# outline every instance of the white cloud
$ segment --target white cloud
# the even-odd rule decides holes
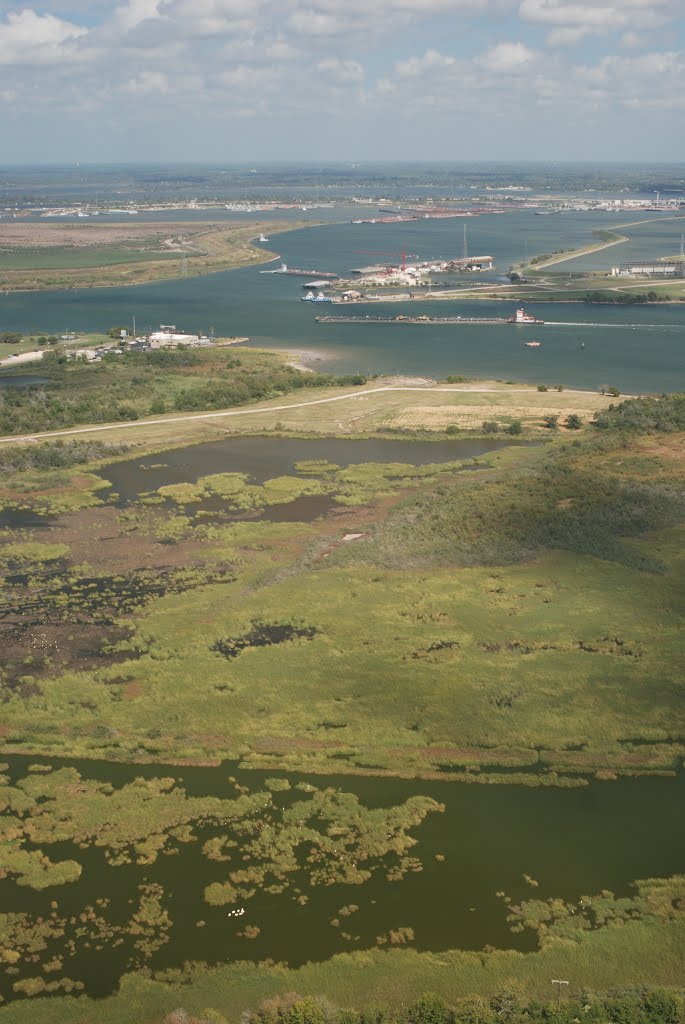
[[[72,23],[64,21],[49,14],[41,15],[30,9],[26,9],[19,12],[10,12],[5,23],[0,25],[0,64],[24,66],[29,65],[54,64],[69,59],[75,55],[73,44],[81,37],[87,34],[87,29]]]
[[[297,10],[288,19],[288,27],[298,35],[307,36],[336,36],[346,31],[348,27],[347,22],[334,14],[309,10]]]
[[[128,2],[117,7],[113,14],[113,22],[124,30],[128,31],[138,26],[144,21],[157,18],[159,14],[159,6],[160,0],[128,0]]]
[[[492,47],[483,55],[475,60],[476,62],[491,72],[497,74],[512,74],[526,71],[533,60],[535,55],[526,45],[520,42],[505,42]]]
[[[519,14],[522,20],[535,24],[549,26],[548,44],[555,46],[575,45],[588,36],[629,30],[655,28],[666,24],[682,15],[684,8],[683,0],[617,0],[611,3],[604,0],[521,0]]]
[[[326,58],[317,63],[317,70],[323,73],[333,81],[340,83],[356,83],[361,82],[364,78],[364,69],[359,62],[352,60],[343,60],[336,58]]]
[[[152,94],[167,94],[170,90],[170,85],[168,76],[165,73],[157,71],[143,71],[128,82],[125,87],[126,91],[139,95]]]
[[[413,57],[396,65],[396,72],[399,78],[420,78],[438,71],[453,67],[457,62],[454,57],[444,55],[430,48],[422,57]]]

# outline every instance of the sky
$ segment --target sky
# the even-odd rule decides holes
[[[345,160],[471,161],[486,160],[682,161],[685,157],[685,0],[122,0],[38,0],[30,6],[0,0],[0,163],[332,161]]]

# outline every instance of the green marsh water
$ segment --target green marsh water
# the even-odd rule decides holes
[[[417,949],[481,948],[485,945],[526,950],[534,945],[530,934],[512,935],[506,923],[506,906],[495,893],[504,892],[516,903],[524,899],[559,896],[574,901],[605,888],[627,896],[630,881],[638,877],[667,876],[680,870],[685,842],[685,820],[681,814],[685,788],[685,774],[672,779],[623,779],[573,790],[533,789],[507,785],[456,785],[448,783],[348,777],[312,777],[311,783],[356,793],[365,806],[387,806],[421,793],[445,804],[445,814],[432,814],[411,833],[419,840],[411,853],[422,860],[423,870],[391,883],[381,871],[363,885],[320,886],[306,891],[310,901],[299,906],[292,892],[276,896],[261,891],[245,903],[245,916],[228,919],[226,907],[211,908],[201,897],[206,884],[226,878],[227,865],[210,862],[200,854],[203,840],[227,828],[196,827],[199,841],[180,845],[177,856],[160,855],[154,865],[109,867],[100,849],[81,850],[65,842],[47,848],[51,858],[72,857],[84,865],[80,881],[38,892],[5,881],[0,883],[2,910],[49,914],[51,900],[57,900],[60,915],[76,915],[101,896],[112,900],[103,916],[114,923],[125,922],[140,883],[156,883],[164,888],[163,904],[172,919],[168,943],[152,956],[148,965],[155,970],[178,965],[189,959],[213,963],[244,959],[287,961],[291,966],[324,959],[337,952],[376,945],[376,937],[397,928],[413,928]],[[252,790],[260,788],[266,773],[241,771],[229,763],[216,767],[125,766],[102,762],[72,761],[83,777],[111,781],[117,788],[136,777],[175,777],[191,795],[233,796],[229,775]],[[78,943],[75,957],[66,957],[63,974],[85,983],[87,991],[100,996],[112,990],[121,974],[136,961],[129,941],[105,953]],[[10,775],[21,778],[30,762],[51,763],[45,758],[10,757]],[[255,940],[236,937],[247,924],[262,929]],[[360,908],[351,917],[339,917],[339,909],[354,903]],[[294,799],[293,793],[274,793],[276,804],[286,804]],[[533,889],[524,881],[524,873],[540,883]],[[341,928],[330,926],[333,918],[340,918]],[[341,937],[341,930],[353,935],[350,941]]]

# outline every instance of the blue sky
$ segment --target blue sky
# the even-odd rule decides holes
[[[685,0],[121,0],[44,0],[27,7],[2,0],[0,7],[0,125],[3,163],[80,161],[439,160],[683,160],[685,133]]]

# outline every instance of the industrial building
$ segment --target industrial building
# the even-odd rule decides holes
[[[671,262],[661,261],[639,261],[621,264],[621,266],[612,268],[611,276],[632,276],[663,277],[673,277],[678,278],[685,277],[685,260],[676,260]]]

